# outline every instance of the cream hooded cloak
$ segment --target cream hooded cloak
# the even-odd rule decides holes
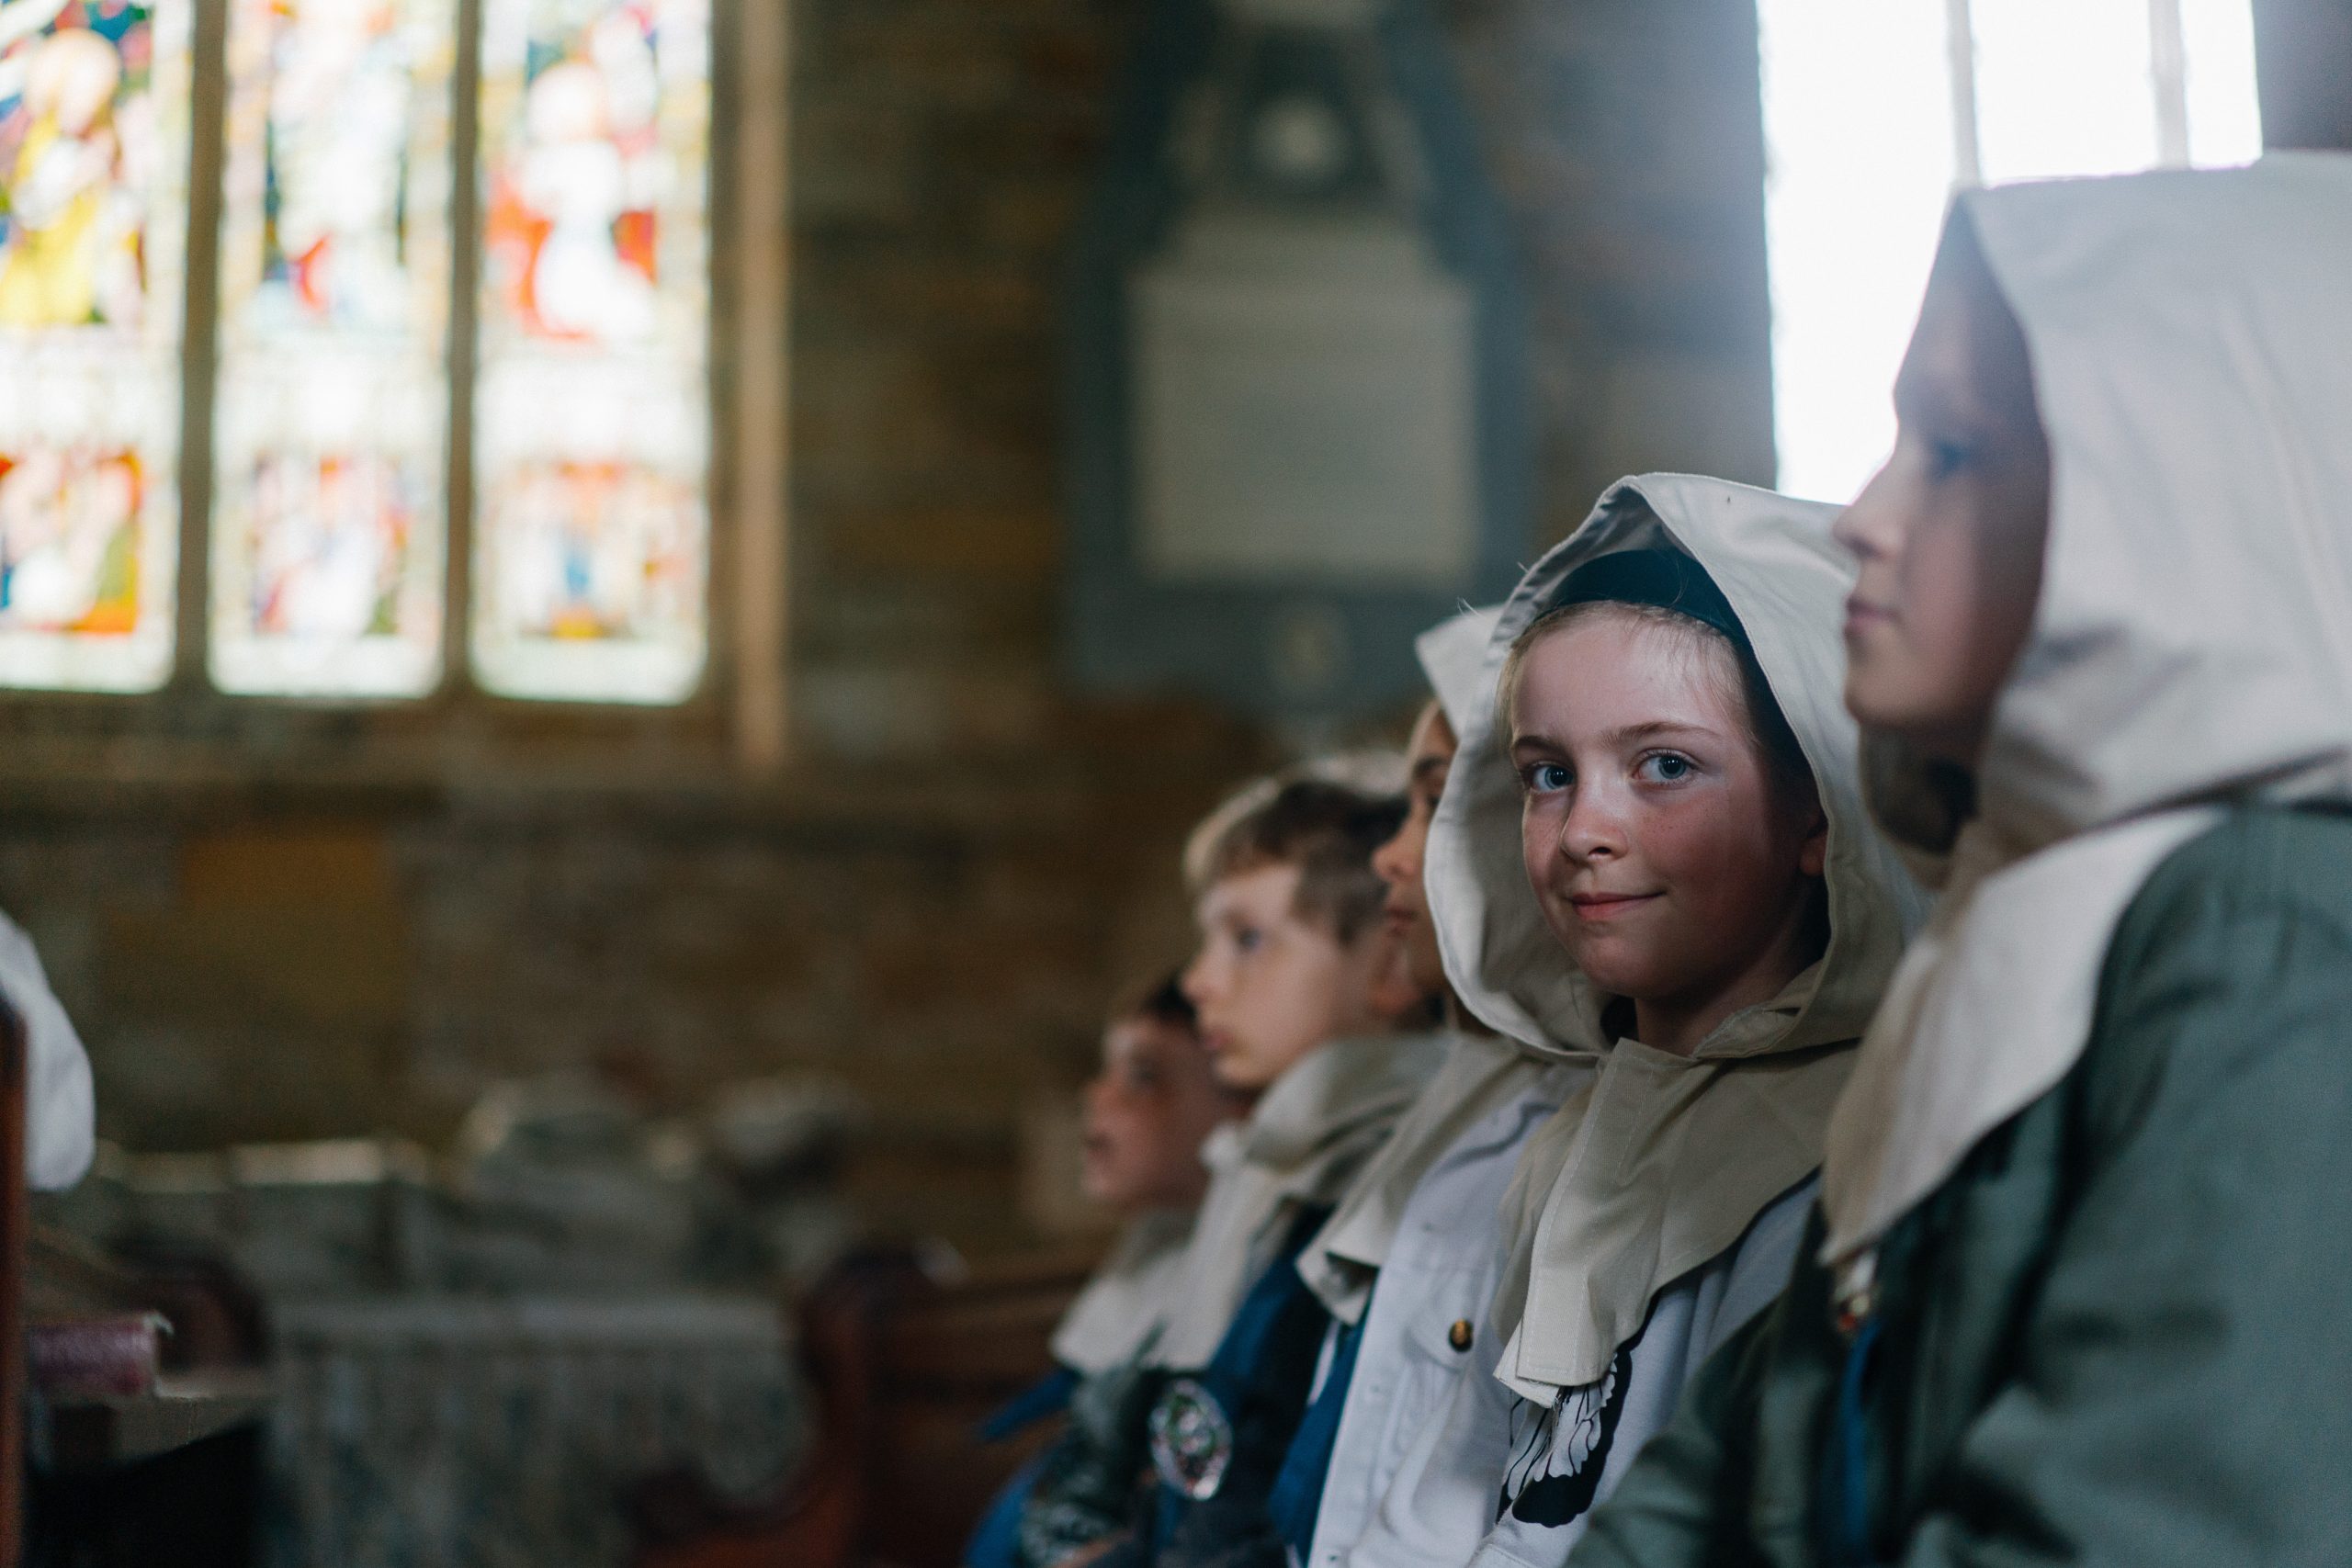
[[[1733,1015],[1686,1058],[1608,1035],[1601,1020],[1607,999],[1567,963],[1528,886],[1521,852],[1518,784],[1492,705],[1467,729],[1427,852],[1430,897],[1446,961],[1466,1007],[1501,1033],[1560,1060],[1590,1059],[1594,1077],[1525,1147],[1503,1217],[1510,1254],[1495,1303],[1494,1331],[1508,1337],[1496,1375],[1522,1396],[1548,1404],[1560,1390],[1598,1384],[1664,1288],[1733,1247],[1761,1212],[1818,1168],[1829,1110],[1846,1081],[1857,1042],[1924,904],[1919,889],[1868,820],[1856,781],[1854,726],[1842,706],[1841,611],[1852,568],[1829,536],[1832,509],[1713,479],[1656,474],[1614,486],[1582,528],[1530,570],[1503,609],[1488,645],[1483,679],[1496,681],[1512,640],[1548,607],[1568,574],[1591,558],[1615,550],[1667,546],[1694,556],[1730,602],[1813,772],[1829,828],[1826,867],[1831,935],[1824,957],[1770,1002]]]
[[[1407,1204],[1421,1180],[1464,1133],[1524,1091],[1551,1065],[1543,1055],[1509,1038],[1463,1033],[1454,1037],[1442,1067],[1298,1260],[1299,1273],[1337,1320],[1350,1325],[1362,1321],[1374,1277],[1386,1259]],[[1487,652],[1498,611],[1487,608],[1465,611],[1417,638],[1416,650],[1445,717],[1457,738],[1474,723],[1481,724],[1494,694],[1485,676]]]
[[[1334,1205],[1388,1137],[1442,1063],[1446,1043],[1440,1035],[1399,1034],[1334,1042],[1315,1050],[1269,1087],[1245,1121],[1222,1124],[1202,1148],[1212,1179],[1182,1265],[1182,1287],[1161,1336],[1143,1351],[1149,1363],[1182,1371],[1207,1364],[1251,1284],[1280,1254],[1291,1226],[1306,1210]]]
[[[1158,1210],[1139,1215],[1124,1226],[1115,1244],[1059,1321],[1050,1345],[1056,1361],[1087,1376],[1104,1372],[1130,1361],[1160,1325],[1171,1303],[1181,1294],[1184,1254],[1193,1230],[1195,1212],[1188,1210]]]
[[[2158,863],[2216,818],[2215,806],[2262,801],[2352,801],[2352,158],[2278,153],[2246,170],[2016,186],[1963,196],[1952,221],[1972,223],[1997,285],[2023,328],[2051,456],[2051,523],[2033,632],[1996,707],[1977,781],[1978,815],[1962,830],[1937,918],[1906,957],[1833,1120],[1824,1175],[1825,1261],[1850,1265],[1947,1178],[1983,1135],[2056,1086],[2087,1044],[2099,970],[2120,918]]]

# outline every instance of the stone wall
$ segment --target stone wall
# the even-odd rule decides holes
[[[881,1226],[935,1228],[978,1247],[1013,1239],[1014,1126],[1030,1096],[1080,1071],[1105,992],[1182,942],[1173,852],[1187,821],[1270,743],[1183,702],[1105,705],[1058,682],[1055,283],[1139,0],[797,0],[793,14],[789,432],[737,430],[739,442],[788,436],[791,762],[780,778],[747,779],[730,752],[723,660],[709,701],[664,716],[498,705],[456,685],[429,703],[359,714],[223,701],[189,680],[160,698],[0,700],[0,901],[35,931],[95,1052],[106,1132],[144,1148],[390,1129],[436,1139],[484,1081],[557,1066],[597,1066],[680,1105],[729,1077],[806,1068],[839,1073],[868,1094],[876,1116],[863,1188]],[[1753,13],[1736,0],[1456,0],[1442,9],[1518,232],[1533,311],[1544,440],[1540,548],[1621,473],[1660,465],[1769,479],[1770,453]]]

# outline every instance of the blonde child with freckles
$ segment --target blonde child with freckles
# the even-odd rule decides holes
[[[1467,1563],[1544,1568],[1562,1560],[1642,1443],[1665,1423],[1689,1371],[1779,1292],[1792,1267],[1831,1106],[1920,900],[1864,817],[1831,616],[1852,579],[1829,536],[1829,509],[1711,479],[1654,475],[1615,486],[1583,528],[1531,570],[1500,615],[1485,663],[1493,698],[1470,718],[1429,840],[1425,879],[1447,969],[1467,1010],[1555,1064],[1566,1081],[1561,1108],[1522,1144],[1502,1208],[1496,1292],[1442,1415],[1419,1436],[1360,1538],[1337,1561],[1369,1568]]]

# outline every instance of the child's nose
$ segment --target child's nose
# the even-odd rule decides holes
[[[1563,820],[1560,847],[1573,859],[1585,860],[1622,855],[1624,849],[1624,835],[1619,816],[1598,790],[1582,792]]]

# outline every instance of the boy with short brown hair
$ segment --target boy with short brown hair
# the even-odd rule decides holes
[[[1256,1100],[1248,1118],[1217,1128],[1202,1150],[1212,1178],[1184,1262],[1185,1288],[1159,1335],[1138,1357],[1163,1386],[1147,1422],[1140,1409],[1111,1446],[1132,1452],[1058,1450],[1023,1522],[1023,1559],[1040,1568],[1119,1540],[1121,1560],[1149,1561],[1186,1505],[1216,1495],[1226,1474],[1272,1477],[1306,1398],[1323,1314],[1291,1267],[1292,1257],[1383,1143],[1439,1064],[1443,1049],[1436,1038],[1398,1030],[1432,1002],[1408,976],[1393,935],[1379,917],[1385,889],[1370,861],[1404,817],[1401,797],[1357,784],[1329,765],[1254,783],[1226,802],[1196,829],[1184,857],[1203,942],[1183,980],[1220,1082]],[[1082,1515],[1056,1478],[1133,1473],[1147,1451],[1165,1484],[1154,1519],[1123,1538],[1127,1519],[1101,1506]],[[1225,1506],[1263,1506],[1240,1489],[1222,1499]]]

